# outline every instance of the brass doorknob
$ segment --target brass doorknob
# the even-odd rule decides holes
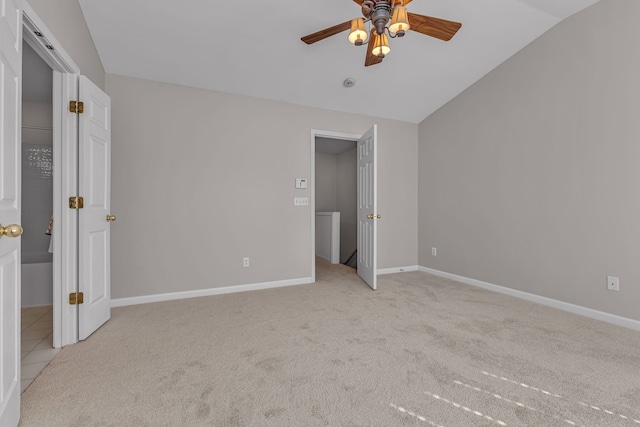
[[[116,220],[116,216],[112,215],[107,215],[106,217],[106,221],[109,222],[117,221]]]
[[[367,217],[369,219],[381,219],[381,215],[368,214]]]
[[[21,236],[23,233],[23,228],[19,225],[15,224],[11,224],[4,228],[1,224],[0,227],[0,238],[4,236],[10,237],[11,238],[15,238]]]

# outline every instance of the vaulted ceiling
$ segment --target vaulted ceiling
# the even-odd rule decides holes
[[[415,0],[406,7],[410,12],[461,22],[463,27],[451,41],[445,42],[411,31],[405,37],[390,40],[392,51],[379,66],[364,67],[365,47],[357,47],[349,43],[345,32],[311,45],[302,44],[301,37],[333,25],[361,16],[360,7],[352,0],[213,0],[153,0],[79,0],[83,12],[106,72],[111,73],[304,105],[418,123],[536,38],[564,19],[597,2],[599,0]],[[346,89],[342,82],[349,77],[355,79],[356,85]]]

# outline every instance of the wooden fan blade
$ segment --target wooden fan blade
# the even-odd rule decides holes
[[[374,46],[374,41],[376,34],[375,28],[372,28],[370,33],[365,61],[365,66],[369,66],[377,64],[382,62],[382,60],[372,53]]]
[[[413,1],[414,0],[393,0],[393,4],[394,6],[399,4],[403,6],[405,6]],[[357,2],[359,1],[355,0],[353,0]]]
[[[365,1],[363,0],[354,0],[354,2],[360,5],[363,5],[361,4]]]
[[[408,13],[410,28],[410,30],[414,31],[445,41],[449,41],[457,32],[461,28],[462,24],[460,23],[432,17],[420,15],[412,13]]]
[[[307,44],[312,44],[334,35],[347,30],[351,28],[351,22],[350,20],[343,23],[330,27],[309,35],[302,37],[301,40]]]

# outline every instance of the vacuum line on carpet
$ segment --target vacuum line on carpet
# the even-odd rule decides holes
[[[506,426],[506,423],[500,420],[495,419],[489,415],[483,414],[479,411],[473,410],[467,407],[455,402],[451,401],[446,398],[440,396],[429,392],[424,393],[436,399],[444,402],[456,408],[461,409],[467,412],[471,413],[475,415],[496,423],[502,426]]]
[[[482,371],[482,374],[498,380],[505,381],[528,389],[542,393],[548,396],[552,396],[560,399],[567,400],[560,395],[520,382],[512,380],[508,378],[500,376],[484,371]],[[609,415],[617,415],[612,411],[604,409],[597,406],[588,404],[584,402],[576,402],[584,408],[595,410],[599,412],[605,413]],[[632,421],[637,424],[640,424],[640,420],[621,414],[616,414],[621,418],[627,420]]]
[[[603,409],[599,407],[592,405],[590,405],[584,402],[578,402],[578,404],[586,408],[588,408],[611,415],[617,415],[613,412],[609,410]],[[632,421],[637,424],[640,424],[640,420],[628,417],[628,416],[621,414],[617,414],[619,417],[626,420]]]
[[[556,415],[550,415],[539,409],[534,408],[523,403],[516,401],[510,399],[487,390],[482,389],[478,387],[456,380],[452,382],[456,384],[475,391],[480,392],[500,400],[529,410],[543,415],[549,417],[562,421],[572,426],[586,427],[578,424],[576,422],[571,420],[565,419]]]
[[[482,374],[489,376],[493,378],[508,382],[534,391],[539,392],[546,395],[551,396],[558,398],[562,398],[562,396],[554,393],[549,392],[549,391],[532,386],[528,385],[528,384],[516,381],[503,377],[498,376],[484,371],[482,371]]]
[[[390,406],[395,409],[402,413],[406,414],[428,424],[433,427],[445,427],[443,426],[435,423],[435,422],[428,420],[424,417],[404,408],[405,407],[400,407],[392,403],[391,402]]]

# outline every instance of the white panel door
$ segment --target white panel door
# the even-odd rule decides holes
[[[358,142],[357,150],[358,154],[358,176],[357,180],[358,196],[358,259],[357,268],[358,274],[373,290],[377,288],[376,278],[377,262],[377,175],[376,153],[377,126],[375,125],[364,134]]]
[[[20,145],[21,127],[22,26],[22,13],[17,0],[0,0],[0,191],[0,224],[5,227],[11,224],[18,224],[20,219],[21,157]],[[21,247],[19,238],[6,236],[4,228],[0,233],[0,426],[13,427],[18,425],[20,414],[20,340],[20,295]]]
[[[110,318],[110,222],[106,219],[110,212],[110,191],[111,115],[110,98],[86,77],[80,75],[79,86],[79,99],[84,102],[84,113],[79,115],[79,195],[84,197],[84,208],[79,210],[79,291],[84,294],[84,302],[78,305],[78,323],[79,339],[84,340]]]

